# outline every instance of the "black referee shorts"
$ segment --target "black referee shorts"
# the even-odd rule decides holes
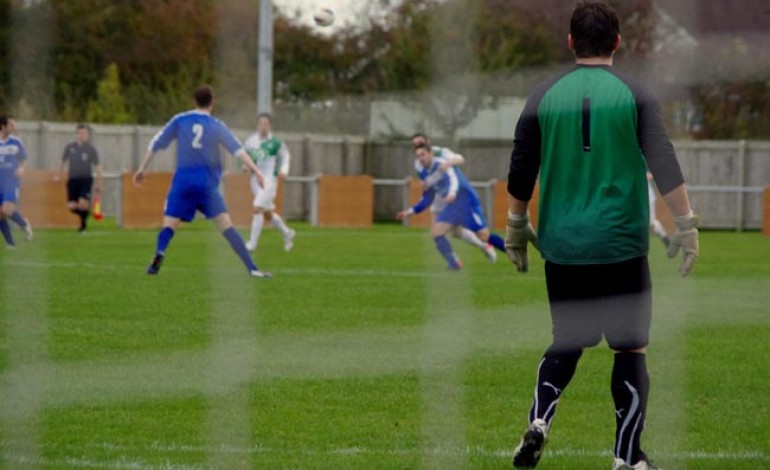
[[[651,319],[651,281],[647,256],[616,263],[600,265],[561,265],[546,261],[545,268],[547,288],[551,310],[553,330],[553,349],[560,351],[571,351],[597,345],[604,336],[612,350],[632,350],[648,346]]]
[[[80,198],[90,200],[93,183],[93,178],[70,178],[67,182],[67,197],[68,202],[78,201]]]

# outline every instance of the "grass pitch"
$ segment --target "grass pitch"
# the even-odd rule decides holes
[[[542,263],[535,254],[530,274],[518,274],[503,257],[491,266],[479,251],[452,240],[466,267],[461,273],[447,272],[425,231],[385,225],[368,230],[322,230],[300,225],[294,251],[284,254],[278,233],[266,230],[257,256],[259,266],[275,274],[274,280],[250,279],[222,237],[201,221],[176,234],[159,277],[143,274],[155,244],[155,231],[124,231],[98,224],[84,237],[70,231],[37,231],[35,240],[12,251],[0,250],[0,469],[469,469],[510,468],[511,452],[526,424],[537,364],[551,337]],[[665,470],[770,468],[770,315],[770,240],[759,235],[705,232],[701,239],[701,259],[690,279],[681,279],[655,239],[651,253],[655,306],[649,364],[652,384],[645,449]],[[604,345],[587,351],[563,400],[541,463],[541,469],[610,469],[614,427],[613,410],[609,388],[611,355]]]

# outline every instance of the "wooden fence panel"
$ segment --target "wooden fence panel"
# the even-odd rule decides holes
[[[58,173],[53,171],[27,169],[21,181],[20,194],[18,206],[22,214],[29,220],[33,228],[78,228],[80,219],[67,210],[66,181],[54,181],[54,176]]]
[[[323,227],[371,227],[373,222],[374,186],[372,177],[367,175],[361,176],[321,176],[318,185],[319,225]]]
[[[495,185],[493,189],[493,194],[494,198],[493,205],[493,215],[486,215],[491,221],[491,225],[494,230],[504,231],[507,226],[507,219],[510,202],[506,180],[499,180]],[[539,181],[535,186],[529,205],[529,210],[530,220],[534,228],[537,229],[538,217],[539,191]]]
[[[170,187],[173,174],[164,172],[148,173],[141,188],[134,187],[132,180],[134,173],[124,173],[122,177],[122,228],[157,228],[162,226],[164,207],[167,194]]]

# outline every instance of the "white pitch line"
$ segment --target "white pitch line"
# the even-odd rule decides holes
[[[317,268],[286,268],[284,269],[270,269],[274,274],[328,276],[355,277],[379,277],[383,276],[390,277],[423,278],[433,275],[442,275],[442,273],[432,274],[428,272],[418,271],[379,270],[371,269],[339,269]],[[39,268],[44,269],[98,269],[114,271],[134,271],[143,275],[144,264],[130,265],[120,265],[89,263],[63,262],[14,261],[5,263],[7,266]],[[187,269],[173,266],[164,266],[164,271]],[[222,271],[222,269],[207,268],[211,271]]]
[[[33,457],[13,455],[6,456],[6,461],[27,466],[31,465],[40,466],[53,466],[58,468],[83,469],[118,470],[208,470],[207,467],[176,464],[169,462],[157,465],[122,457],[117,460],[94,460],[82,458],[71,458],[51,459],[43,457]]]
[[[130,446],[104,442],[86,444],[82,446],[72,445],[46,444],[39,446],[47,450],[71,451],[81,452],[85,449],[93,449],[131,454],[174,453],[191,454],[229,454],[248,455],[287,454],[313,456],[333,455],[340,456],[411,456],[428,454],[451,457],[465,457],[474,456],[504,458],[512,457],[512,449],[488,449],[481,447],[457,447],[447,446],[409,449],[372,449],[364,447],[347,447],[323,449],[298,448],[278,449],[260,445],[241,447],[227,445],[217,446],[205,446],[181,444],[173,444],[169,445],[157,442],[147,446]],[[741,452],[721,451],[711,452],[700,450],[677,452],[659,452],[655,454],[657,460],[753,461],[770,462],[770,456],[760,451],[747,451]],[[547,448],[543,457],[594,458],[611,458],[613,453],[609,450],[566,448]],[[182,469],[197,469],[206,467],[193,467],[169,464],[175,466],[129,467],[112,466],[103,468]],[[36,460],[38,457],[15,456],[19,462]],[[122,457],[113,463],[123,465],[130,462]],[[3,441],[5,445],[14,441]]]

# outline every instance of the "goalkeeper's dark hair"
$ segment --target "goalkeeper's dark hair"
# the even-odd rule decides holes
[[[620,31],[619,20],[613,8],[604,3],[595,1],[579,1],[575,7],[572,14],[570,25],[570,33],[574,42],[575,54],[577,58],[612,57]]]
[[[9,116],[4,114],[2,115],[0,115],[0,127],[7,127],[9,122],[9,121],[13,118]]]
[[[196,104],[199,108],[207,108],[213,103],[214,97],[214,92],[213,88],[209,85],[202,85],[196,89],[194,93],[194,97]]]

